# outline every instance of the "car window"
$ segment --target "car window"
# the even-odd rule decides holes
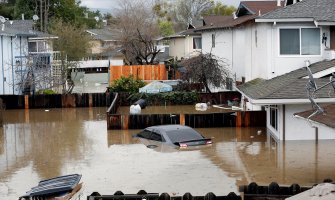
[[[153,131],[150,137],[151,140],[158,141],[162,142],[163,140],[161,135],[154,132]]]
[[[147,130],[143,130],[143,131],[137,134],[137,138],[138,137],[149,139],[150,139],[151,132]]]
[[[167,131],[166,133],[168,137],[169,137],[172,142],[173,143],[186,141],[195,140],[203,139],[204,138],[201,134],[196,131],[192,129],[179,129],[181,130],[177,130]]]

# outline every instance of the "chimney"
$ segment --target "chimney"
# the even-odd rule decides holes
[[[233,19],[237,19],[237,17],[235,12],[233,12]]]
[[[24,14],[22,14],[22,20],[26,20],[24,18]]]
[[[281,5],[281,0],[277,0],[277,6],[280,7]]]

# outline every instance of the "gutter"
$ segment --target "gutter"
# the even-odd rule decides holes
[[[311,103],[309,99],[253,99],[247,96],[246,97],[250,103],[257,105],[276,105],[293,104],[300,104]],[[317,103],[335,103],[335,98],[319,98],[315,99],[316,104]]]
[[[287,18],[267,19],[257,18],[256,17],[255,22],[314,22],[314,19],[312,18]]]

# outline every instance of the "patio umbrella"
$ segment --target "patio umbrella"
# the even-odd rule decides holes
[[[154,81],[141,88],[139,90],[140,93],[154,93],[167,92],[172,91],[172,86],[158,81]]]

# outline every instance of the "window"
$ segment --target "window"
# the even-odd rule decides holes
[[[319,28],[301,28],[299,29],[280,29],[280,55],[320,55],[321,51],[320,30]]]
[[[158,141],[162,142],[163,140],[161,135],[153,132],[152,133],[150,137],[151,140]]]
[[[149,139],[151,134],[151,132],[147,130],[144,130],[136,135],[139,137]]]
[[[200,37],[194,37],[193,40],[193,49],[202,49],[202,38]]]
[[[215,46],[215,34],[212,34],[212,48],[216,47]]]
[[[335,49],[335,26],[330,26],[330,49]]]
[[[28,48],[29,52],[37,52],[37,43],[35,42],[29,42],[28,44]]]
[[[278,107],[279,106],[273,105],[271,106],[270,107],[270,125],[276,130],[278,130]]]

